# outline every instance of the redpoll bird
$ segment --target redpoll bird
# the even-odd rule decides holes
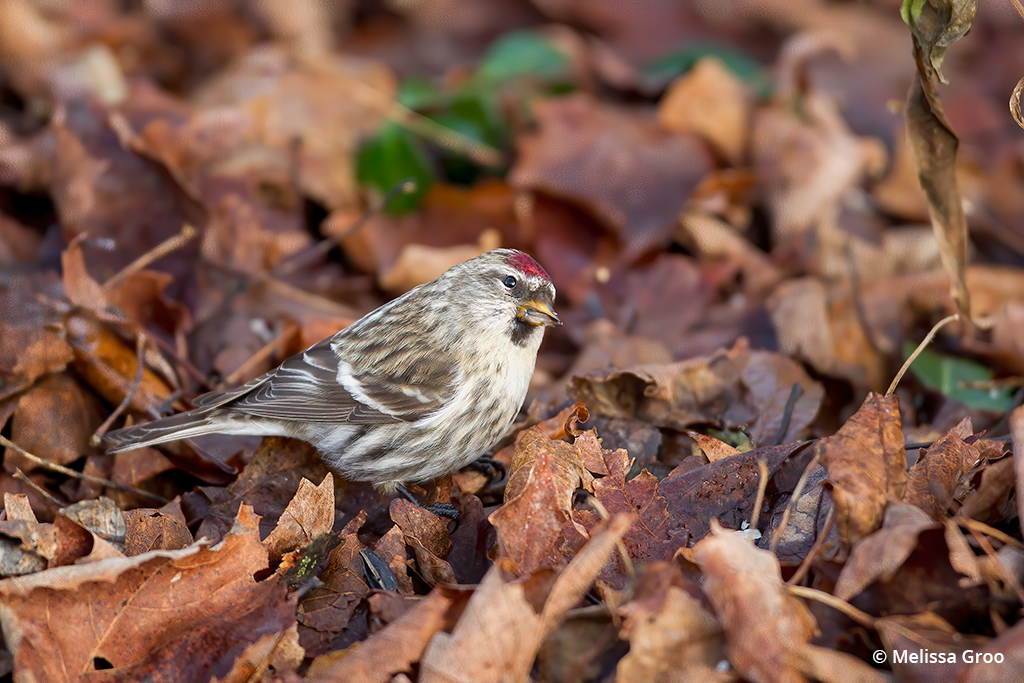
[[[498,249],[458,264],[433,281],[417,287],[368,314],[336,334],[291,357],[275,369],[235,389],[207,393],[194,400],[194,410],[107,433],[111,453],[214,433],[293,437],[313,444],[327,465],[346,478],[370,482],[389,494],[405,483],[421,483],[453,472],[474,461],[504,435],[525,399],[545,326],[561,324],[552,306],[556,292],[545,270],[531,256],[515,250]]]

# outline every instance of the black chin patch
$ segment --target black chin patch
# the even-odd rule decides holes
[[[514,344],[518,346],[524,346],[528,343],[529,338],[536,328],[532,325],[518,318],[512,322],[511,329],[511,338]]]

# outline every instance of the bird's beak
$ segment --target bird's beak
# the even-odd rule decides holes
[[[553,326],[562,324],[556,313],[550,305],[541,301],[532,300],[519,307],[517,317],[527,323],[536,326]]]

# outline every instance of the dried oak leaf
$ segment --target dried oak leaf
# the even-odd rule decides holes
[[[670,560],[678,548],[686,546],[689,539],[689,531],[683,523],[669,514],[668,501],[660,490],[657,478],[645,469],[636,476],[626,481],[634,460],[622,449],[614,451],[603,451],[604,468],[609,474],[594,481],[594,494],[610,514],[623,513],[633,521],[623,540],[630,558],[636,562],[649,562],[659,560]]]
[[[871,392],[856,413],[833,436],[820,439],[815,446],[815,452],[820,456],[822,465],[827,469],[832,486],[837,528],[842,542],[850,546],[869,534],[881,525],[887,502],[891,498],[900,501],[906,490],[907,474],[898,398],[894,395],[886,396]]]
[[[697,133],[705,139],[734,166],[738,165],[745,150],[750,129],[750,92],[726,65],[716,57],[705,57],[697,62],[689,71],[671,84],[659,104],[658,111],[659,124],[666,130],[678,133]]]
[[[234,529],[216,549],[200,543],[181,550],[152,552],[130,558],[115,558],[83,565],[54,568],[28,577],[0,580],[0,612],[6,641],[15,659],[15,678],[70,682],[84,677],[165,678],[180,680],[204,680],[220,672],[227,672],[243,647],[267,634],[285,632],[294,622],[294,607],[276,581],[255,582],[253,574],[267,567],[267,556],[259,538],[256,517],[248,506],[241,506]]]
[[[320,485],[315,485],[307,479],[303,478],[294,496],[281,515],[276,526],[263,542],[268,551],[271,561],[277,560],[286,553],[306,545],[319,535],[327,533],[333,528],[335,515],[334,475],[329,473],[323,479]]]
[[[628,253],[636,254],[670,242],[675,220],[692,190],[711,169],[711,158],[703,143],[694,136],[668,133],[659,127],[650,112],[617,109],[600,104],[590,96],[581,94],[538,102],[534,110],[540,132],[519,138],[519,159],[509,175],[510,185],[517,189],[542,191],[580,203],[589,209],[619,236]]]
[[[963,441],[974,433],[971,418],[966,416],[960,423],[928,448],[909,471],[904,502],[916,505],[934,519],[939,519],[947,515],[955,494],[966,472],[976,465],[980,457],[979,446]]]
[[[488,518],[497,531],[497,556],[507,559],[513,571],[523,574],[535,571],[541,567],[564,567],[587,539],[586,530],[574,521],[572,514],[572,497],[577,488],[588,485],[592,478],[586,470],[579,450],[575,445],[548,437],[539,425],[518,434],[505,492],[505,503]]]
[[[545,568],[520,579],[507,579],[506,561],[500,560],[493,565],[476,589],[451,632],[437,632],[426,647],[420,663],[420,683],[494,683],[527,678],[543,639],[556,628],[566,611],[575,606],[607,562],[630,522],[624,516],[613,516],[606,528],[597,532],[559,573]]]

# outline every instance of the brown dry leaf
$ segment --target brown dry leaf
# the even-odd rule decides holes
[[[518,574],[529,574],[542,567],[560,568],[566,565],[587,539],[586,531],[572,518],[572,497],[577,488],[588,485],[592,478],[584,467],[579,449],[572,444],[548,437],[538,425],[518,434],[505,495],[505,504],[490,515],[489,520],[497,532],[498,555],[509,560],[509,569]]]
[[[858,410],[833,436],[822,439],[815,445],[815,452],[820,455],[822,465],[827,469],[833,489],[836,523],[841,541],[847,545],[852,545],[872,532],[881,525],[887,502],[890,498],[901,500],[906,490],[907,474],[898,398],[894,395],[886,396],[871,392]]]
[[[4,504],[4,515],[0,522],[0,532],[3,536],[0,540],[0,576],[10,576],[32,574],[46,568],[49,561],[53,560],[57,551],[57,532],[53,524],[39,524],[26,495],[5,492],[3,496]]]
[[[258,140],[271,148],[297,154],[298,185],[303,193],[331,209],[347,209],[360,206],[354,166],[357,146],[363,137],[374,133],[394,103],[395,79],[383,64],[369,60],[332,54],[293,58],[279,46],[264,45],[204,83],[192,100],[200,108],[213,109],[235,105],[255,122]]]
[[[969,293],[965,281],[965,271],[968,260],[968,228],[961,194],[957,184],[956,161],[959,139],[947,119],[938,91],[937,79],[945,82],[941,69],[945,49],[959,38],[970,28],[977,6],[976,0],[952,0],[937,7],[925,3],[918,19],[910,11],[908,24],[914,37],[914,55],[917,73],[907,97],[906,113],[908,140],[916,162],[920,183],[927,196],[933,229],[940,246],[943,262],[950,281],[950,293],[962,315],[971,316]]]
[[[409,571],[406,542],[401,527],[394,525],[377,542],[372,550],[385,562],[395,575],[398,585],[397,592],[403,595],[411,595],[415,592]]]
[[[882,641],[883,647],[893,671],[901,681],[912,683],[952,682],[962,680],[958,674],[963,667],[962,656],[966,650],[974,650],[980,643],[968,639],[945,620],[931,612],[917,614],[888,616],[877,620],[874,625]],[[920,654],[922,650],[934,655],[936,660],[924,662],[894,661],[894,652]],[[952,654],[952,662],[939,661],[939,655],[944,660]]]
[[[975,489],[965,498],[957,515],[990,524],[997,524],[1012,519],[1017,513],[1013,494],[1015,487],[1014,464],[1020,460],[1016,457],[1006,457],[982,467],[980,474],[980,480]]]
[[[322,586],[313,589],[301,600],[297,616],[300,627],[301,641],[309,656],[314,657],[324,653],[334,639],[348,630],[359,631],[359,626],[353,623],[353,615],[371,590],[364,580],[364,572],[359,552],[363,548],[356,533],[366,520],[366,515],[364,511],[349,523],[340,534],[343,542],[331,551],[319,576]]]
[[[709,520],[716,520],[733,529],[738,529],[749,520],[753,510],[760,480],[759,460],[766,462],[772,482],[771,486],[780,491],[792,491],[797,479],[785,476],[788,468],[795,470],[798,478],[810,458],[810,449],[803,448],[800,443],[753,450],[669,476],[659,482],[659,489],[668,502],[668,512],[675,525],[685,526],[694,540],[702,539],[710,532]]]
[[[174,184],[158,167],[122,145],[109,124],[108,111],[95,102],[80,101],[69,105],[65,116],[54,122],[56,140],[51,161],[49,191],[53,199],[66,242],[83,232],[91,238],[112,238],[117,247],[117,251],[108,254],[96,249],[89,249],[88,261],[101,266],[97,273],[101,280],[108,278],[132,259],[180,231],[184,218],[176,200]],[[164,269],[173,272],[186,272],[193,266],[188,249],[163,259]]]
[[[740,451],[734,447],[716,438],[690,430],[686,432],[695,442],[710,462],[715,462],[731,456],[740,454]]]
[[[737,533],[723,530],[712,521],[712,534],[693,546],[693,556],[705,576],[703,587],[724,627],[730,662],[745,677],[758,681],[804,681],[795,664],[796,654],[805,647],[816,631],[815,619],[802,603],[786,592],[777,559],[769,552],[755,548]]]
[[[1010,416],[1009,423],[1013,444],[1013,454],[1015,491],[1018,519],[1024,519],[1024,406],[1019,406],[1013,410]]]
[[[663,562],[646,565],[631,601],[618,608],[617,613],[622,620],[619,637],[630,641],[629,653],[620,660],[616,668],[616,681],[623,683],[642,680],[669,683],[686,680],[725,681],[733,680],[735,676],[717,670],[717,665],[726,657],[724,636],[721,623],[704,602],[694,596],[694,587],[684,580],[677,567]]]
[[[767,202],[772,218],[772,230],[776,243],[782,243],[811,230],[835,233],[842,199],[845,193],[884,166],[885,151],[877,140],[855,136],[842,118],[837,103],[821,93],[809,92],[797,103],[782,102],[755,112],[750,148],[755,168],[766,183]],[[825,241],[828,235],[818,236]]]
[[[47,377],[19,397],[11,428],[11,439],[18,445],[31,453],[54,463],[65,465],[96,451],[89,443],[90,437],[103,420],[104,408],[96,396],[83,387],[73,375],[64,373]],[[3,466],[11,473],[18,467],[27,472],[36,468],[35,464],[13,452],[6,452]]]
[[[958,683],[999,683],[1016,680],[1024,668],[1024,627],[1019,623],[977,649],[974,655],[976,661],[984,658],[995,660],[997,653],[1003,655],[1003,661],[980,662],[969,665],[959,676]]]
[[[595,480],[593,488],[596,496],[610,514],[623,514],[633,521],[623,540],[629,555],[635,562],[667,561],[671,559],[679,548],[685,547],[690,538],[689,531],[680,520],[669,515],[668,502],[660,490],[657,478],[645,469],[636,476],[626,481],[634,460],[622,449],[614,451],[603,451],[603,463],[608,475]]]
[[[659,104],[658,111],[658,123],[666,130],[676,133],[697,133],[705,139],[733,165],[738,165],[746,148],[749,131],[750,95],[744,85],[722,61],[715,57],[702,58],[686,73],[671,84]]]
[[[757,443],[794,440],[815,418],[824,396],[824,388],[791,359],[765,351],[750,351],[747,340],[741,339],[730,349],[720,351],[709,357],[696,358],[676,363],[640,366],[631,369],[595,372],[585,377],[571,377],[571,392],[597,414],[613,417],[635,417],[661,427],[669,427],[682,431],[701,424],[715,423],[723,417],[728,428],[744,424],[753,425],[752,436]],[[796,402],[785,435],[778,434],[783,419],[784,409],[793,385],[799,383],[804,393]]]
[[[234,662],[230,670],[223,677],[214,676],[209,683],[250,683],[257,672],[269,673],[268,668],[275,674],[282,676],[287,673],[294,674],[304,660],[305,652],[299,643],[298,626],[294,623],[284,631],[267,633],[253,642],[249,643]]]
[[[854,545],[838,579],[833,593],[840,599],[849,600],[875,581],[891,579],[917,547],[918,536],[925,530],[941,528],[939,524],[935,522],[916,506],[900,503],[891,505],[886,509],[883,527],[861,539]]]
[[[180,497],[177,497],[160,509],[150,509],[138,508],[124,513],[126,527],[124,553],[130,557],[157,550],[175,550],[187,547],[194,542],[181,509]]]
[[[294,605],[285,598],[283,589],[276,581],[256,582],[252,574],[267,567],[267,557],[258,537],[257,520],[250,507],[241,507],[236,526],[216,550],[199,543],[178,551],[157,551],[134,557],[48,570],[28,577],[0,581],[0,609],[8,642],[15,659],[15,676],[51,681],[71,681],[100,668],[111,669],[103,675],[122,675],[129,679],[160,675],[179,680],[208,677],[220,667],[228,669],[242,647],[266,634],[284,631],[294,623]]]
[[[438,586],[382,629],[346,652],[340,660],[314,673],[316,662],[310,669],[310,681],[325,683],[329,681],[359,681],[363,683],[389,683],[395,674],[411,670],[412,664],[419,661],[429,641],[453,617],[449,613],[455,601],[461,602],[459,592],[444,587]]]
[[[904,502],[918,506],[934,519],[939,519],[947,515],[957,489],[964,474],[978,463],[980,456],[979,447],[972,443],[968,444],[963,441],[974,433],[969,415],[926,450],[909,471]]]
[[[110,404],[117,405],[124,399],[133,385],[138,371],[138,358],[133,347],[127,344],[104,324],[91,315],[83,312],[69,317],[66,322],[67,339],[70,343],[74,352],[74,368],[90,387]],[[167,382],[151,369],[147,363],[143,371],[143,379],[133,394],[129,406],[132,411],[146,415],[158,414],[161,407],[172,393],[172,389]]]
[[[405,292],[418,285],[435,279],[451,267],[464,261],[501,246],[499,234],[493,228],[481,233],[477,244],[469,244],[440,248],[413,243],[403,244],[393,267],[380,272],[379,281],[382,288],[394,292]]]
[[[395,498],[390,505],[390,513],[397,526],[401,528],[407,544],[412,548],[417,561],[420,576],[430,585],[445,584],[455,585],[457,581],[454,571],[449,563],[445,559],[452,548],[452,543],[446,526],[437,516],[425,509],[402,498]]]
[[[263,541],[272,562],[286,553],[303,547],[319,535],[327,533],[333,528],[335,515],[334,475],[329,473],[323,479],[320,485],[315,485],[307,479],[302,479],[294,496],[282,513],[275,528]]]
[[[322,480],[330,474],[313,447],[298,441],[276,437],[268,437],[263,439],[252,459],[235,481],[227,487],[203,486],[183,496],[183,505],[196,511],[188,516],[204,519],[195,536],[217,542],[230,527],[231,510],[236,510],[241,502],[251,505],[260,516],[261,532],[265,537],[270,534],[293,498],[303,479]]]
[[[515,189],[541,191],[582,203],[619,236],[629,254],[641,253],[649,248],[668,244],[675,220],[693,188],[711,169],[711,160],[702,143],[694,137],[665,133],[647,112],[614,109],[596,101],[589,95],[580,94],[539,102],[534,109],[541,132],[519,138],[519,158],[508,179]]]
[[[555,629],[567,610],[577,604],[608,560],[629,524],[624,516],[610,518],[607,528],[597,532],[563,570],[553,577],[551,570],[543,569],[522,579],[508,580],[500,559],[486,574],[467,605],[451,633],[437,632],[423,654],[420,666],[420,683],[482,683],[526,680],[544,637]]]

